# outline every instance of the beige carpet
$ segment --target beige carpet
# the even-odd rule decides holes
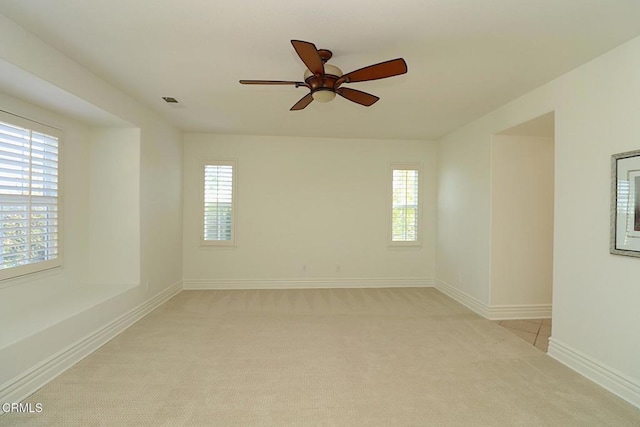
[[[31,415],[8,414],[0,418],[0,425],[59,426],[183,426],[293,426],[640,426],[640,411],[565,367],[496,324],[483,319],[432,288],[393,289],[209,291],[184,291],[29,398],[27,402],[42,403],[43,412]]]

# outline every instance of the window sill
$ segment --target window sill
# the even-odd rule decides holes
[[[27,282],[31,282],[59,274],[63,267],[60,265],[32,272],[29,272],[11,277],[3,278],[5,279],[0,280],[0,289],[7,288],[20,285]]]
[[[199,246],[200,249],[209,250],[218,250],[227,249],[231,250],[237,248],[236,244],[230,244],[210,243],[201,243]]]
[[[388,243],[387,248],[391,250],[417,250],[422,248],[422,243],[420,242],[394,242],[389,244]]]

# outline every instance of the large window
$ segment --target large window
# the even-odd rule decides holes
[[[60,132],[55,129],[5,113],[0,113],[0,237],[2,245],[0,256],[0,280],[6,279],[55,267],[61,266],[61,223],[59,199],[59,166]]]
[[[205,163],[204,168],[203,214],[202,243],[208,245],[235,245],[235,186],[237,171],[236,161],[213,161]]]
[[[412,165],[391,165],[392,178],[392,203],[391,226],[391,242],[395,245],[415,245],[419,243],[419,183],[420,169],[419,165],[410,164]]]

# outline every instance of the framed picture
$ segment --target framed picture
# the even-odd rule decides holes
[[[610,253],[614,254],[640,257],[640,150],[612,155],[612,184]]]

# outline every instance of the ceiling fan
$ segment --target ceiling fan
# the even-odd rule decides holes
[[[313,100],[320,102],[328,102],[334,99],[337,94],[353,102],[369,107],[379,100],[379,97],[357,90],[341,86],[342,84],[382,79],[407,73],[407,63],[401,58],[394,59],[365,67],[343,75],[342,71],[337,67],[326,63],[332,56],[332,52],[325,49],[317,49],[313,43],[297,40],[290,40],[302,62],[308,67],[304,74],[303,81],[240,80],[240,84],[269,85],[293,85],[297,88],[302,86],[307,88],[311,91],[290,108],[291,111],[301,110],[308,106]]]

